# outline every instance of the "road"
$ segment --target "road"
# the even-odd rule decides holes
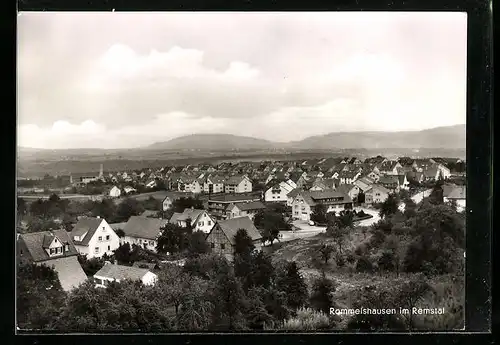
[[[280,241],[283,242],[289,241],[297,239],[311,237],[326,231],[326,227],[313,226],[309,225],[306,221],[296,220],[292,223],[294,227],[300,229],[293,231],[280,231]],[[370,226],[380,220],[380,217],[377,210],[366,208],[355,208],[356,212],[362,210],[367,214],[374,216],[372,218],[360,221],[355,223],[356,226]]]

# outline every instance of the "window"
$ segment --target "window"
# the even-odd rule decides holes
[[[55,249],[54,248],[50,248],[50,255],[56,254],[55,253]]]
[[[150,245],[153,246],[154,245],[154,241],[150,241]]]
[[[106,231],[105,227],[102,227],[102,230],[105,231]]]
[[[110,240],[110,235],[107,235],[106,238],[106,240]]]
[[[102,236],[99,236],[98,239],[98,241],[102,241]]]
[[[69,246],[67,243],[65,246],[65,251],[69,251]]]
[[[207,225],[210,226],[211,226],[211,221],[207,221]]]
[[[223,243],[220,245],[222,247],[220,248],[224,250],[225,248],[225,244]]]
[[[95,247],[94,249],[94,253],[97,254],[99,253],[99,247]]]
[[[211,248],[215,248],[215,244],[213,243],[211,243]]]
[[[110,251],[110,245],[108,245],[107,250]]]

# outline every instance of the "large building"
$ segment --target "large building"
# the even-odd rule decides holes
[[[227,218],[227,211],[228,207],[232,204],[248,203],[253,202],[260,201],[261,199],[260,193],[249,193],[245,194],[226,194],[213,196],[212,195],[208,201],[208,213],[212,216],[217,220],[222,220]]]
[[[101,257],[105,254],[110,255],[120,246],[120,239],[118,236],[106,221],[106,219],[90,217],[81,217],[74,226],[71,232],[71,237],[78,252],[88,258]]]
[[[310,217],[316,205],[321,204],[325,205],[328,212],[336,211],[337,212],[346,208],[352,208],[353,204],[351,197],[341,192],[334,190],[327,190],[323,191],[302,191],[297,194],[292,204],[292,218],[310,222]]]

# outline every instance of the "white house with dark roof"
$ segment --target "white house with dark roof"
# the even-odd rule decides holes
[[[193,231],[201,231],[205,233],[209,233],[215,224],[215,220],[211,218],[206,210],[201,209],[194,209],[190,208],[184,210],[183,213],[174,213],[169,221],[169,223],[177,225],[181,227],[186,227],[189,219],[191,224]]]
[[[300,191],[296,196],[292,204],[292,218],[305,221],[309,221],[314,208],[318,204],[322,204],[326,206],[327,212],[340,211],[346,208],[352,208],[353,204],[352,200],[350,196],[337,190],[327,190],[323,191]]]
[[[93,277],[97,287],[107,287],[109,283],[114,281],[119,283],[126,280],[137,281],[141,281],[143,285],[152,286],[156,284],[158,277],[148,269],[131,266],[126,266],[108,263],[106,263],[99,271],[95,273]]]
[[[89,217],[81,217],[74,226],[70,234],[78,253],[84,255],[88,258],[101,257],[105,254],[110,255],[120,246],[120,238],[114,231],[111,226],[107,223],[105,219]]]
[[[120,187],[119,189],[117,186],[113,186],[109,192],[109,196],[112,197],[120,197],[121,193]]]
[[[266,208],[264,204],[259,201],[254,201],[256,202],[242,203],[230,204],[226,211],[226,219],[241,217],[249,217],[252,221],[256,214]]]
[[[224,185],[225,191],[225,193],[245,193],[252,192],[252,182],[249,178],[248,176],[244,175],[242,176],[232,176],[228,179],[226,180]]]
[[[365,192],[365,203],[369,204],[376,203],[381,203],[385,201],[388,197],[390,195],[391,191],[381,185],[373,184],[370,189]]]
[[[224,191],[224,178],[221,177],[216,175],[209,175],[204,182],[203,187],[203,191],[210,194],[215,193],[223,193]]]
[[[291,180],[284,181],[278,182],[271,186],[267,189],[264,195],[264,200],[267,202],[287,202],[288,199],[286,195],[298,186]]]
[[[32,233],[20,234],[17,241],[17,249],[18,257],[21,262],[25,262],[34,263],[39,265],[43,264],[54,269],[57,273],[61,286],[64,291],[69,291],[86,281],[87,277],[77,259],[78,252],[70,238],[70,234],[65,230],[56,230],[52,231],[47,231]]]
[[[128,243],[132,246],[134,244],[152,251],[156,251],[157,240],[161,233],[161,228],[166,225],[168,221],[163,219],[142,217],[140,216],[131,216],[123,228],[124,236],[121,240],[121,244]]]

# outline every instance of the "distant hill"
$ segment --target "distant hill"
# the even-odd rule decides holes
[[[266,140],[247,137],[223,134],[198,134],[179,137],[165,142],[156,143],[147,147],[147,149],[182,150],[192,149],[197,150],[218,151],[235,149],[239,150],[264,149],[274,149],[278,148],[289,149],[342,149],[405,148],[465,148],[465,125],[458,125],[454,126],[441,127],[419,131],[391,132],[339,132],[309,137],[303,140],[286,143],[278,143]]]
[[[267,149],[276,147],[278,144],[274,143],[270,141],[251,137],[240,136],[225,134],[196,134],[179,137],[165,142],[158,142],[148,146],[147,149],[178,150],[190,150],[188,149],[199,150],[216,151],[236,149],[235,150]]]
[[[392,148],[396,149],[405,148],[439,148],[454,149],[465,148],[466,140],[466,132],[465,125],[458,125],[454,126],[440,127],[418,131],[392,132],[341,132],[309,137],[303,140],[290,143],[287,145],[292,148],[313,149],[356,149],[367,148],[371,149],[380,148]]]

